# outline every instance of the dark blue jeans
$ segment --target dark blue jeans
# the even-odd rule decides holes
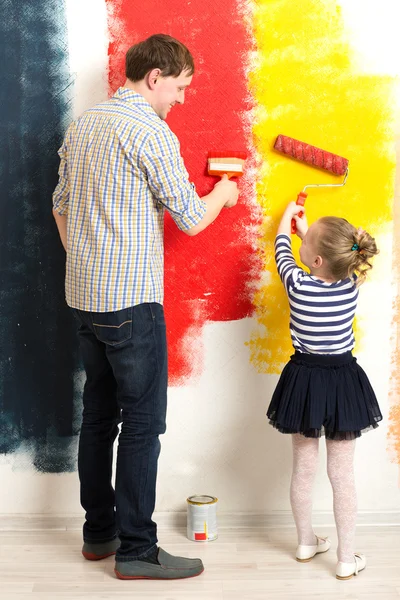
[[[119,561],[135,560],[151,553],[157,543],[156,525],[152,520],[155,502],[157,466],[160,449],[159,435],[166,431],[167,357],[166,331],[163,307],[157,303],[146,303],[114,312],[96,313],[73,309],[80,325],[78,333],[84,366],[87,378],[83,394],[83,419],[79,443],[78,466],[81,488],[81,503],[86,513],[83,535],[85,542],[105,542],[120,536],[121,544],[116,556]],[[112,485],[113,445],[119,431],[118,424],[122,421],[118,444],[115,492]]]

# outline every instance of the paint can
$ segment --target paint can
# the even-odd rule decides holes
[[[207,495],[194,495],[187,498],[187,536],[189,540],[196,541],[212,541],[218,538],[217,521],[217,506],[218,498]]]

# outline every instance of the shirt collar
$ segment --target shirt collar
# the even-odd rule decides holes
[[[123,87],[119,87],[113,96],[114,98],[132,103],[141,108],[145,112],[149,114],[158,116],[148,101],[140,94],[128,88]]]

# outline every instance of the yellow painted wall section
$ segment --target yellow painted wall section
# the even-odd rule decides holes
[[[342,216],[357,226],[362,226],[374,236],[389,229],[393,218],[393,204],[395,165],[394,138],[394,81],[391,77],[361,74],[352,58],[352,52],[339,7],[334,0],[304,0],[297,2],[278,0],[258,0],[253,6],[253,23],[257,52],[256,62],[249,75],[250,87],[256,103],[253,133],[260,163],[257,186],[257,199],[263,210],[264,220],[260,248],[264,262],[265,276],[255,297],[258,326],[249,343],[252,362],[259,372],[279,373],[292,352],[289,330],[288,302],[276,271],[273,247],[274,237],[282,212],[289,201],[294,200],[307,183],[341,183],[341,178],[280,154],[272,149],[278,134],[284,134],[348,158],[350,172],[345,187],[310,190],[306,204],[309,223],[324,215]],[[294,247],[297,252],[299,242],[295,235]]]

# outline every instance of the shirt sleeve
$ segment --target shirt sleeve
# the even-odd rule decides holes
[[[69,196],[70,190],[69,191],[68,168],[67,158],[68,144],[68,139],[70,135],[71,126],[67,131],[62,145],[58,152],[60,159],[59,172],[58,170],[59,180],[52,197],[53,207],[56,212],[61,215],[67,215],[68,213]]]
[[[290,237],[285,234],[278,234],[275,240],[275,257],[278,273],[285,287],[287,294],[289,294],[291,289],[298,283],[299,283],[305,274],[305,273],[296,263],[293,255]]]
[[[145,170],[149,187],[155,199],[163,204],[170,213],[178,227],[184,231],[193,227],[199,223],[205,214],[207,207],[206,202],[199,197],[193,184],[189,182],[188,175],[181,156],[179,143],[176,137],[166,125],[166,129],[151,137],[141,153],[141,166]]]

